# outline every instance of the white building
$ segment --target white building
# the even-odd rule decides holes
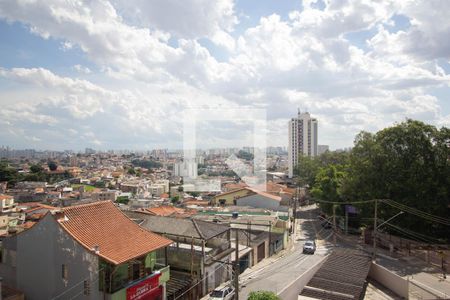
[[[297,118],[293,118],[289,121],[288,128],[289,133],[288,150],[288,162],[289,178],[293,177],[294,168],[297,164],[298,160],[301,155],[308,156],[318,156],[318,123],[317,119],[311,117],[308,112],[302,113],[299,110]]]
[[[196,178],[198,174],[197,173],[198,166],[197,162],[193,161],[184,161],[182,162],[178,162],[174,164],[174,175],[176,176],[185,177]]]
[[[14,199],[12,196],[0,194],[0,213],[9,213],[15,211],[15,207],[16,207],[14,200]]]

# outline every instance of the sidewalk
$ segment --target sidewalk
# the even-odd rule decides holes
[[[450,298],[450,278],[443,279],[442,271],[424,262],[418,258],[411,256],[404,256],[390,255],[389,251],[382,249],[377,249],[377,255],[376,262],[387,269],[401,277],[409,280],[410,286],[409,290],[411,299],[438,299],[436,298],[446,299]],[[365,244],[366,251],[372,251],[372,248]]]

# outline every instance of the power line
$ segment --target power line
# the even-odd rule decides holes
[[[415,213],[420,214],[427,217],[439,220],[443,222],[450,222],[450,220],[449,219],[433,215],[423,211],[408,206],[397,202],[389,199],[386,200],[386,202],[390,202],[390,203],[411,211]]]
[[[450,220],[440,217],[429,214],[416,209],[410,207],[388,199],[384,199],[386,200],[382,200],[382,202],[387,204],[393,207],[398,209],[428,220],[448,226],[450,226]]]
[[[440,241],[431,237],[428,237],[419,233],[403,228],[400,227],[389,223],[388,223],[385,224],[388,225],[394,229],[407,235],[417,241],[419,241],[433,244],[434,243],[438,242]]]
[[[371,200],[352,201],[344,201],[340,202],[334,201],[328,201],[316,199],[313,200],[313,201],[321,203],[336,204],[341,204],[350,205],[355,204],[370,203],[375,201],[375,199]]]

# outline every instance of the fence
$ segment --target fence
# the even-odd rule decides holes
[[[420,243],[416,241],[400,237],[385,233],[377,232],[377,243],[378,247],[388,249],[401,256],[412,256],[418,258],[427,263],[441,269],[444,267],[446,271],[450,271],[450,251],[448,245],[441,245]],[[368,245],[372,243],[372,231],[365,231],[365,241]]]

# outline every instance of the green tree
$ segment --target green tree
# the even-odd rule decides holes
[[[54,161],[50,161],[49,163],[48,161],[48,166],[50,171],[54,171],[58,169],[56,168],[58,167],[56,163]]]
[[[349,174],[342,190],[342,195],[349,199],[361,200],[378,199],[391,199],[400,203],[443,218],[448,218],[450,199],[450,131],[447,127],[439,130],[435,127],[419,121],[409,120],[382,130],[374,134],[363,132],[356,137],[355,145],[350,156],[350,163]],[[409,214],[404,214],[394,220],[399,226],[427,235],[448,238],[448,228],[433,222],[425,220]],[[384,204],[379,206],[379,218],[386,219],[399,211]],[[373,205],[363,205],[361,210],[364,217],[372,216]]]
[[[171,197],[171,201],[173,204],[177,204],[179,201],[179,196],[177,195],[178,196]]]
[[[275,294],[275,293],[268,291],[256,291],[252,292],[251,292],[248,297],[247,300],[280,300],[282,299]]]
[[[334,202],[338,202],[342,200],[341,194],[341,190],[346,174],[345,172],[338,170],[339,167],[335,165],[329,165],[329,166],[321,168],[316,176],[315,183],[311,191],[311,193],[314,197],[322,200]],[[320,203],[319,205],[324,212],[331,214],[332,212],[332,204],[326,203]]]
[[[136,175],[136,173],[135,169],[131,167],[131,168],[128,169],[127,173],[131,175]]]
[[[41,173],[43,172],[43,168],[40,165],[34,164],[35,165],[31,165],[30,168],[31,173]]]
[[[243,159],[249,161],[253,160],[254,159],[254,155],[251,153],[243,150],[239,150],[239,151],[236,156],[241,159]]]
[[[198,192],[189,192],[190,195],[195,198],[199,196],[201,194]]]
[[[298,163],[296,167],[295,172],[297,175],[300,186],[304,186],[309,185],[307,186],[311,187],[314,185],[316,176],[319,171],[320,167],[320,163],[318,159],[312,157],[306,156],[300,156]]]

